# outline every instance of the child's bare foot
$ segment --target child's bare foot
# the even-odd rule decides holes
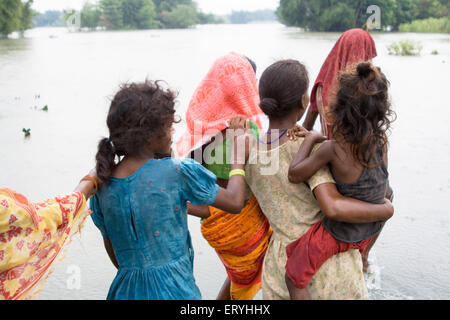
[[[291,300],[310,300],[310,296],[308,291],[306,288],[302,289],[299,288],[294,285],[287,275],[285,275],[285,280],[290,296]]]

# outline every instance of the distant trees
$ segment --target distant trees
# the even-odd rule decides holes
[[[85,3],[80,13],[81,25],[83,27],[89,28],[91,29],[95,28],[99,25],[101,13],[99,6],[88,2],[86,3]]]
[[[111,30],[130,29],[182,28],[186,28],[199,23],[214,23],[219,22],[214,15],[208,15],[201,12],[197,9],[196,3],[191,0],[99,0],[97,4],[86,2],[81,11],[81,28],[93,29],[100,26]]]
[[[264,9],[266,10],[248,11],[232,11],[231,16],[230,14],[228,18],[230,23],[235,24],[244,24],[255,21],[260,21],[258,22],[267,21],[275,21],[277,20],[277,16],[276,16],[274,11],[269,9]]]
[[[27,29],[31,28],[33,19],[33,12],[31,7],[33,0],[24,1],[18,0],[2,0],[0,3],[0,36],[6,36],[11,33],[15,31],[20,31],[22,32]]]
[[[187,4],[179,4],[170,11],[169,12],[165,11],[162,14],[162,21],[161,21],[166,28],[186,28],[193,25],[197,24],[198,21],[197,10],[196,6],[191,5]]]
[[[423,19],[431,17],[448,17],[449,13],[449,0],[280,0],[280,5],[277,11],[277,14],[281,22],[289,26],[298,26],[313,31],[344,31],[350,28],[357,27],[364,27],[369,16],[367,13],[367,8],[372,5],[377,5],[381,10],[381,26],[384,27],[390,26],[397,31],[400,25],[418,19]]]
[[[63,15],[61,11],[53,10],[49,10],[43,13],[37,13],[34,17],[33,27],[41,27],[48,26],[52,27],[63,26],[64,22]]]
[[[33,22],[34,12],[31,7],[33,3],[33,0],[29,0],[27,1],[22,3],[21,10],[19,31],[23,32],[28,29],[32,29]]]

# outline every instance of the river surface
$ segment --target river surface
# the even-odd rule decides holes
[[[191,95],[216,58],[231,51],[245,54],[258,64],[258,77],[265,68],[278,59],[292,58],[306,63],[313,83],[323,62],[340,34],[334,33],[307,33],[278,24],[205,26],[184,30],[160,30],[116,32],[69,33],[64,29],[35,29],[27,32],[25,39],[0,40],[0,187],[8,187],[23,193],[33,202],[73,190],[78,181],[93,167],[97,141],[107,134],[105,121],[110,99],[122,82],[163,79],[178,92],[178,114],[183,118]],[[395,190],[395,217],[388,222],[371,254],[372,272],[366,279],[371,299],[450,299],[450,171],[448,167],[450,156],[450,95],[448,78],[450,74],[450,34],[374,34],[379,56],[373,61],[381,67],[390,81],[393,108],[398,115],[390,140],[389,179]],[[89,217],[81,235],[75,236],[65,259],[57,265],[39,298],[44,299],[105,299],[116,272],[106,254],[100,234]],[[195,250],[195,275],[204,299],[214,299],[227,274],[215,253],[201,236],[199,219],[189,217],[189,224]],[[387,45],[401,39],[412,39],[422,42],[422,55],[417,57],[400,57],[388,55]],[[176,125],[176,137],[180,136],[186,126],[183,122]],[[24,139],[23,128],[31,129],[31,139]],[[80,277],[80,286],[70,280],[77,273]],[[47,104],[48,112],[40,110]],[[430,54],[437,49],[438,55]]]

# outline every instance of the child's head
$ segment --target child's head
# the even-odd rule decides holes
[[[115,161],[116,157],[128,156],[141,158],[155,156],[162,154],[169,154],[172,142],[172,125],[175,121],[175,102],[176,94],[172,91],[163,89],[158,82],[147,81],[143,83],[135,83],[123,85],[112,100],[107,119],[107,124],[109,131],[109,138],[102,139],[99,143],[96,158],[96,166],[97,174],[101,184],[107,182],[116,165]]]
[[[309,80],[308,73],[304,65],[295,60],[281,60],[268,67],[261,76],[259,87],[259,92],[261,101],[260,106],[263,112],[271,119],[279,119],[294,114],[300,120],[309,102],[309,96],[307,92],[309,85]]]
[[[386,151],[387,145],[387,130],[389,130],[393,113],[389,99],[388,92],[389,82],[379,68],[375,67],[371,62],[363,62],[354,65],[339,74],[338,78],[336,95],[331,101],[330,106],[330,110],[333,121],[332,132],[336,140],[350,144],[352,148],[354,157],[364,165],[369,166],[370,160],[378,147]]]

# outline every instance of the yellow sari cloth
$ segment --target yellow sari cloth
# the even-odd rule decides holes
[[[231,289],[230,291],[232,300],[252,300],[261,287],[261,283],[262,265],[272,232],[269,224],[258,204],[256,198],[252,196],[240,214],[233,215],[213,207],[210,207],[211,216],[207,219],[203,220],[201,229],[204,237],[216,251],[225,266],[228,276],[231,281]]]
[[[31,203],[22,195],[8,189],[0,189],[0,300],[18,300],[34,298],[38,294],[51,270],[52,264],[61,256],[71,237],[79,231],[89,213],[86,207],[86,201],[82,193],[72,193],[49,199],[41,203]]]

